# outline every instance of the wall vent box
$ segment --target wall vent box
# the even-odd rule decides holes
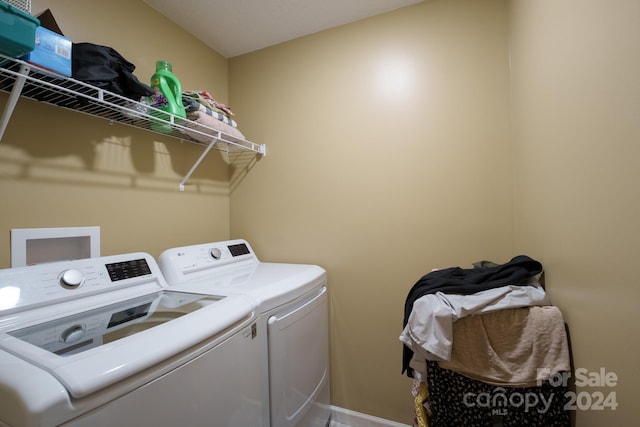
[[[47,9],[42,12],[34,15],[40,22],[41,26],[50,30],[64,37],[64,34],[60,28],[51,10]]]
[[[11,267],[19,267],[44,263],[96,257],[100,257],[100,227],[96,226],[87,227],[43,228],[11,229]]]

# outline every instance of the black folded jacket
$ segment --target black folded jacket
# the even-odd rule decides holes
[[[76,79],[137,101],[142,97],[153,95],[153,89],[149,86],[140,82],[133,72],[136,67],[113,48],[89,43],[73,43],[72,48],[72,77]]]

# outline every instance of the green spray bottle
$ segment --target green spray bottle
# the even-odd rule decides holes
[[[150,85],[154,90],[157,93],[151,97],[151,106],[157,108],[184,119],[186,115],[185,109],[182,103],[182,93],[180,81],[172,72],[172,65],[168,61],[162,60],[156,62],[156,71],[151,78]],[[159,121],[151,120],[151,128],[157,132],[170,133],[172,129],[170,124]],[[152,116],[165,121],[170,121],[170,116],[153,110],[151,112]],[[178,122],[174,116],[174,123]]]

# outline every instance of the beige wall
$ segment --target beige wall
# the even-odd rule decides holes
[[[334,405],[410,424],[412,404],[408,379],[400,375],[402,311],[407,291],[420,276],[436,266],[467,265],[482,258],[503,261],[518,253],[527,253],[545,264],[549,292],[570,325],[576,366],[596,371],[601,367],[618,374],[618,411],[591,411],[578,414],[579,426],[633,425],[640,414],[633,400],[638,377],[634,355],[637,351],[638,293],[634,271],[640,205],[636,196],[639,91],[638,6],[636,0],[509,0],[435,0],[228,60],[212,52],[139,1],[32,0],[33,12],[51,7],[65,33],[74,40],[110,45],[137,65],[136,75],[146,82],[156,59],[170,59],[185,89],[209,89],[221,102],[230,102],[248,139],[267,144],[267,153],[237,185],[229,185],[227,166],[215,152],[201,165],[184,194],[176,186],[201,151],[201,147],[21,100],[0,146],[0,228],[5,240],[0,246],[0,267],[8,267],[10,228],[101,225],[104,254],[143,249],[157,255],[166,247],[234,237],[249,238],[262,260],[317,263],[328,269],[331,298],[332,393]]]
[[[331,299],[332,397],[334,405],[411,424],[410,379],[401,376],[401,345],[398,339],[402,326],[404,301],[411,286],[433,267],[468,265],[483,258],[506,262],[513,254],[513,221],[512,156],[509,141],[509,90],[506,10],[502,1],[455,0],[425,3],[304,38],[230,60],[230,94],[232,104],[246,124],[244,128],[267,146],[267,154],[231,194],[231,234],[248,238],[263,260],[318,263],[327,269]]]
[[[213,152],[196,171],[185,192],[178,191],[178,184],[202,151],[202,147],[120,125],[110,125],[105,121],[20,99],[0,146],[0,263],[0,267],[10,266],[10,232],[11,228],[79,226],[100,225],[102,233],[102,254],[109,254],[143,250],[157,256],[165,248],[208,240],[229,238],[229,197],[228,170],[219,153]],[[34,0],[31,7],[34,14],[50,7],[64,33],[75,42],[88,42],[111,46],[137,66],[134,74],[147,84],[158,59],[170,60],[185,89],[207,89],[222,102],[228,102],[227,60],[209,49],[142,3],[125,0],[109,1]],[[0,101],[4,106],[5,94],[0,94]]]
[[[636,43],[640,38],[640,3],[635,0],[600,1],[596,0],[513,0],[509,9],[512,72],[516,197],[516,250],[538,256],[546,267],[549,292],[554,302],[561,308],[570,327],[576,368],[598,373],[601,367],[618,375],[617,387],[582,387],[578,393],[615,393],[619,406],[617,410],[578,412],[578,426],[636,425],[640,412],[636,399],[640,378],[637,362],[640,345],[638,336],[640,289],[635,269],[638,259],[640,200],[638,196],[640,142],[640,52]]]

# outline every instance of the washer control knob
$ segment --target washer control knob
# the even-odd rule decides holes
[[[85,334],[86,330],[84,326],[79,324],[70,327],[65,330],[61,333],[60,340],[64,343],[70,344],[76,342],[82,338]]]
[[[84,276],[79,270],[71,269],[63,272],[60,277],[60,282],[62,286],[74,288],[78,287],[84,283]]]
[[[210,256],[215,259],[217,260],[221,259],[222,253],[220,249],[218,248],[212,248],[210,251]]]

